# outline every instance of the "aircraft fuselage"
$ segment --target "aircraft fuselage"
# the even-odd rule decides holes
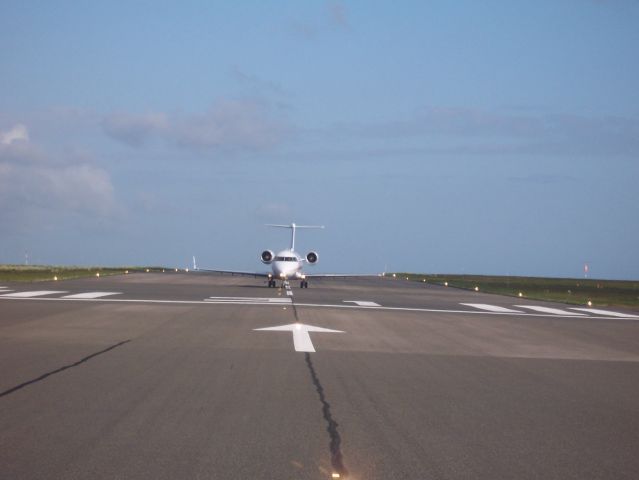
[[[303,259],[297,253],[289,249],[287,250],[282,250],[276,254],[271,264],[274,279],[299,279],[304,278],[302,271]]]

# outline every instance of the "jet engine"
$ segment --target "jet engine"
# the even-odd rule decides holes
[[[273,261],[274,257],[274,252],[270,250],[266,250],[261,253],[261,261],[266,264],[269,264]]]
[[[318,255],[316,252],[312,251],[306,255],[306,259],[309,264],[315,264],[318,260]]]

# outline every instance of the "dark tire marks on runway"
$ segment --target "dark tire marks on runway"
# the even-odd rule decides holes
[[[122,341],[85,357],[72,364],[66,365],[46,373],[38,377],[22,383],[0,393],[0,398],[11,394],[25,387],[41,381],[51,376],[66,370],[80,365],[98,356],[108,352],[131,341],[130,339],[128,340]]]

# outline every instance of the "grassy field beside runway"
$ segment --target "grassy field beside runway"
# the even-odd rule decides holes
[[[96,276],[101,276],[116,275],[139,272],[153,272],[164,271],[163,267],[113,267],[83,266],[54,266],[32,265],[0,265],[0,281],[15,282],[31,282],[72,279]]]
[[[498,294],[531,299],[551,301],[580,305],[587,305],[590,300],[593,306],[639,306],[639,281],[553,278],[504,276],[460,275],[400,273],[396,273],[396,279],[423,282],[470,290],[478,288],[481,292]]]

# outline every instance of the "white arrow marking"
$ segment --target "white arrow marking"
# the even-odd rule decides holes
[[[257,331],[291,331],[293,334],[294,350],[300,352],[315,352],[315,350],[310,337],[309,332],[336,333],[345,333],[342,331],[313,326],[299,323],[286,325],[254,329]]]

